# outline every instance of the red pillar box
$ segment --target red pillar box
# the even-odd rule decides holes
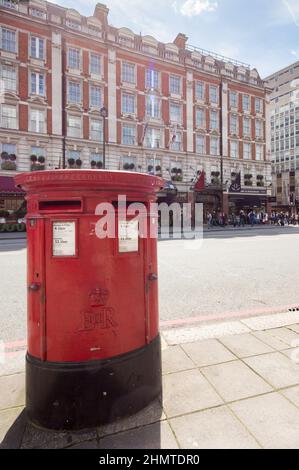
[[[150,210],[150,204],[156,201],[156,193],[163,185],[163,179],[143,174],[89,170],[57,170],[16,175],[16,184],[25,190],[28,208],[27,223],[28,245],[28,352],[26,362],[26,406],[29,419],[38,425],[51,429],[81,429],[100,425],[139,411],[161,394],[161,360],[158,318],[157,253],[157,238],[150,238],[150,229],[145,239],[138,232],[138,225],[131,215],[122,221],[119,212],[119,196],[126,195],[127,204],[122,205],[123,210],[133,202],[143,203],[147,210],[143,215],[146,228],[158,222]],[[104,221],[115,222],[115,235],[111,238],[98,238],[100,226],[108,230]],[[104,212],[101,203],[108,204]]]

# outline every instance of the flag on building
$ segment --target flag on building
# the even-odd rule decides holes
[[[194,191],[199,191],[205,189],[205,171],[202,171],[195,185]]]

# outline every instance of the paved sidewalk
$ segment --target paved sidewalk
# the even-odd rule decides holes
[[[24,411],[24,373],[21,369],[16,374],[0,376],[0,441],[4,439],[1,447],[25,448],[142,449],[265,448],[299,448],[299,312],[288,313],[247,319],[234,322],[212,324],[186,329],[169,330],[162,332],[163,354],[163,407],[158,401],[139,414],[111,425],[81,433],[61,433],[47,432],[27,424]]]

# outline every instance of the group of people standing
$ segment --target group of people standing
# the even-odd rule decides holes
[[[270,217],[268,213],[261,211],[250,210],[245,212],[244,210],[241,210],[237,213],[233,213],[229,216],[221,212],[212,211],[208,211],[206,215],[207,222],[208,228],[217,227],[224,227],[228,225],[232,225],[235,227],[244,227],[245,225],[249,225],[253,226],[255,225],[268,224],[270,223],[274,225],[284,226],[289,225],[299,225],[299,218],[298,213],[291,215],[287,212],[286,213],[280,212],[272,212]]]

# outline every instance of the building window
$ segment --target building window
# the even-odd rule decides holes
[[[136,171],[136,158],[134,157],[128,156],[124,156],[123,159],[123,169],[126,171]]]
[[[203,101],[205,97],[204,96],[205,90],[204,83],[202,82],[197,81],[195,85],[195,95],[197,100]]]
[[[160,76],[159,72],[156,71],[151,69],[147,69],[146,72],[146,88],[149,89],[153,89],[157,90],[160,88],[159,84],[160,80]]]
[[[101,87],[95,86],[96,85],[91,85],[90,88],[90,106],[101,108],[102,104],[102,91]]]
[[[251,159],[251,144],[249,143],[244,143],[243,146],[243,158],[247,160],[250,159]]]
[[[151,128],[147,128],[146,133],[145,143],[146,147],[153,148],[160,148],[162,147],[161,130],[159,129]]]
[[[91,119],[90,122],[90,139],[96,141],[103,142],[103,121],[101,120],[95,119]]]
[[[147,173],[151,174],[152,175],[162,176],[162,171],[161,160],[156,158],[147,158],[147,162],[146,163],[147,167],[146,169]]]
[[[44,59],[44,49],[45,43],[44,39],[39,38],[37,37],[31,36],[31,40],[30,53],[31,57],[38,59]]]
[[[212,110],[210,112],[210,126],[211,130],[218,130],[219,128],[219,116],[218,111]]]
[[[243,111],[250,111],[250,99],[249,95],[247,95],[243,94],[242,99],[242,103]]]
[[[170,149],[174,151],[181,151],[182,145],[182,136],[181,132],[175,132],[172,137],[171,140],[170,145]]]
[[[174,103],[170,103],[169,107],[170,111],[170,121],[176,123],[181,123],[182,119],[182,112],[181,105],[179,104]]]
[[[234,135],[237,135],[238,133],[238,115],[233,114],[233,115],[230,116],[230,133]]]
[[[122,143],[126,145],[135,145],[136,141],[136,127],[131,125],[123,124],[122,127]]]
[[[12,65],[7,65],[1,64],[0,67],[0,79],[1,81],[4,85],[4,90],[15,92],[17,91],[17,76],[16,67]]]
[[[91,53],[90,56],[90,73],[93,74],[97,75],[101,75],[101,56],[97,54],[93,53]]]
[[[45,117],[46,115],[44,110],[35,109],[31,109],[30,112],[30,131],[32,132],[41,133],[45,133],[46,129],[46,119]]]
[[[68,67],[72,69],[80,70],[80,51],[79,49],[69,48],[68,51]]]
[[[262,155],[263,157],[263,145],[257,144],[256,145],[256,160],[259,161],[263,160]]]
[[[197,108],[196,111],[196,127],[201,129],[205,128],[205,110],[202,108]]]
[[[209,93],[210,103],[218,104],[218,87],[209,85],[211,86],[209,88]]]
[[[250,118],[245,117],[244,119],[243,117],[243,135],[246,136],[250,136],[251,134],[251,122]]]
[[[31,155],[36,155],[38,157],[45,157],[45,149],[40,147],[35,146],[31,146]]]
[[[262,138],[263,136],[263,125],[262,121],[258,120],[256,120],[255,123],[255,129],[256,137],[258,138]]]
[[[0,5],[11,9],[18,10],[18,2],[15,0],[0,0]]]
[[[47,13],[41,10],[34,8],[30,8],[30,13],[31,15],[36,17],[38,18],[47,19]]]
[[[217,137],[211,137],[210,140],[210,155],[219,155],[219,138]]]
[[[1,27],[1,48],[6,51],[9,52],[16,52],[16,31]]]
[[[45,95],[45,77],[43,74],[32,72],[31,75],[31,94],[33,94],[43,96]]]
[[[262,100],[259,98],[255,98],[255,112],[258,113],[262,113]]]
[[[81,129],[82,125],[81,123],[82,121],[80,116],[68,115],[67,122],[67,135],[70,137],[81,138],[81,133],[82,135]]]
[[[80,83],[72,81],[68,81],[68,101],[69,103],[73,103],[80,104],[81,102],[81,87]]]
[[[90,159],[91,167],[94,168],[99,168],[99,169],[103,168],[103,157],[101,154],[94,152],[93,151],[90,155]]]
[[[237,108],[238,106],[238,97],[237,92],[231,91],[230,91],[229,95],[230,103],[230,107],[233,108]]]
[[[157,97],[153,95],[150,95],[146,97],[146,116],[155,119],[160,119],[161,115],[161,100]]]
[[[181,77],[176,75],[170,75],[169,82],[170,93],[172,94],[181,95]]]
[[[1,126],[2,128],[11,129],[17,129],[17,107],[13,105],[2,104],[1,107]]]
[[[230,141],[230,154],[231,158],[238,159],[239,155],[239,142],[237,141]]]
[[[71,20],[66,20],[66,26],[72,29],[79,31],[81,30],[81,24]]]
[[[125,114],[134,115],[135,113],[135,96],[136,95],[123,93],[122,96],[122,113]]]
[[[201,135],[197,135],[196,138],[196,152],[201,155],[204,155],[205,153],[205,136]]]
[[[128,83],[135,84],[135,65],[130,63],[123,62],[122,65],[122,81]]]

